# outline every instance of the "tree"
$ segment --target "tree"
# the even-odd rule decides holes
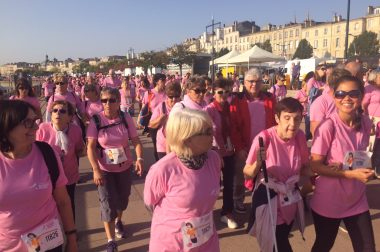
[[[180,70],[180,76],[182,76],[182,66],[185,64],[191,65],[195,56],[195,53],[189,50],[189,47],[185,45],[181,44],[177,44],[172,47],[168,49],[169,54],[171,58],[171,62],[174,64],[178,65]]]
[[[215,58],[218,58],[225,55],[230,52],[227,48],[222,48],[220,51],[215,54]]]
[[[166,66],[169,62],[169,59],[167,55],[164,51],[158,51],[158,52],[151,50],[153,51],[147,51],[140,54],[140,60],[138,61],[138,65],[140,65],[144,70],[146,73],[149,69],[152,73],[152,68],[155,67],[166,68]]]
[[[263,43],[259,42],[254,44],[253,46],[256,45],[262,49],[263,49],[269,52],[272,52],[272,47],[269,39],[268,39]]]
[[[348,51],[348,57],[359,56],[372,56],[378,54],[380,46],[379,45],[379,40],[377,40],[377,36],[376,33],[366,31],[364,32],[358,36],[356,36],[350,45]]]
[[[302,59],[306,59],[312,57],[313,53],[313,48],[310,44],[306,39],[302,39],[299,43],[298,47],[297,47],[296,51],[293,56],[293,59],[297,58]]]

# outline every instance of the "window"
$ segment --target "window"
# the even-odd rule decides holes
[[[274,33],[273,37],[275,41],[277,38],[277,33]]]
[[[282,35],[283,34],[279,33],[279,39],[282,39]]]
[[[290,31],[289,33],[289,37],[293,37],[293,31]]]
[[[288,36],[288,32],[286,30],[284,33],[284,38],[287,38]]]
[[[315,30],[315,36],[318,36],[318,30]]]
[[[314,48],[318,48],[318,40],[315,40],[314,43]]]
[[[299,35],[299,29],[296,29],[295,32],[295,36],[298,37]]]
[[[292,50],[293,48],[293,41],[290,41],[289,45],[289,49]]]
[[[368,21],[368,28],[371,28],[372,26],[373,21],[372,23],[372,21],[374,20],[370,19]]]
[[[355,23],[354,28],[354,30],[358,30],[359,28],[359,24],[357,23]]]
[[[307,32],[309,31],[305,32],[305,37],[309,37],[309,32]]]
[[[232,37],[230,37],[230,43],[232,43]]]
[[[235,43],[239,42],[238,41],[238,37],[236,35],[235,37]]]
[[[323,46],[324,48],[327,47],[327,39],[324,39],[323,42]]]
[[[336,29],[336,33],[339,33],[340,31],[340,26],[337,26]]]
[[[328,31],[328,29],[326,28],[324,28],[324,35],[327,35]]]
[[[336,47],[337,47],[341,46],[339,45],[340,43],[340,39],[338,38],[336,38]]]

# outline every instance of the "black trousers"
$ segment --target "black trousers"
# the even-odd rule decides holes
[[[73,216],[74,218],[74,223],[75,221],[75,195],[76,183],[68,185],[66,185],[66,187],[68,194],[69,195],[72,207]]]
[[[330,251],[333,246],[338,232],[339,226],[341,221],[343,221],[346,227],[348,232],[355,252],[375,252],[375,245],[374,236],[371,219],[369,211],[356,215],[340,219],[324,217],[312,211],[314,221],[314,225],[316,234],[316,239],[312,248],[312,252],[326,252]]]
[[[224,165],[222,169],[223,177],[223,204],[221,214],[222,216],[228,214],[232,213],[234,207],[233,194],[234,171],[234,157],[232,154],[231,156],[223,157]]]
[[[45,251],[47,252],[62,252],[63,250],[63,245],[61,245],[57,247],[50,250]]]
[[[158,129],[149,128],[150,135],[152,139],[154,150],[154,156],[156,161],[160,160],[159,159],[157,152],[157,148],[156,144],[157,140],[157,133]]]
[[[286,224],[286,223],[279,225],[276,226],[276,238],[278,250],[280,252],[291,252],[293,251],[289,242],[289,236],[293,223],[293,222],[289,225]]]

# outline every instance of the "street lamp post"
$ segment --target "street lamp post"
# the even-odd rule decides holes
[[[345,49],[344,56],[345,60],[347,60],[348,52],[348,41],[349,29],[350,13],[350,0],[348,0],[347,5],[347,15],[346,26],[345,43]]]
[[[206,26],[206,37],[207,35],[207,29],[210,28],[211,28],[212,32],[212,51],[211,55],[212,63],[212,69],[211,73],[212,83],[214,83],[215,77],[214,59],[215,48],[214,47],[214,30],[215,26],[219,26],[220,29],[221,25],[221,22],[214,23],[214,17],[212,17],[212,21],[211,25]]]

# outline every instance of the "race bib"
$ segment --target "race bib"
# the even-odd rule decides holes
[[[119,164],[125,162],[127,159],[123,146],[119,148],[108,148],[104,150],[104,152],[106,160],[106,164]]]
[[[181,228],[182,235],[184,247],[184,251],[188,251],[193,248],[199,247],[205,243],[211,238],[214,233],[213,220],[213,216],[211,212],[203,216],[193,218],[182,223]]]
[[[57,218],[55,218],[41,225],[36,228],[22,235],[21,234],[21,238],[27,247],[29,252],[43,252],[57,247],[63,244],[64,240],[61,227]]]
[[[279,194],[280,196],[280,205],[282,206],[286,206],[290,205],[294,203],[296,203],[301,200],[302,200],[301,194],[300,194],[299,190],[296,189],[292,191],[287,193],[288,194]]]
[[[344,158],[343,166],[343,170],[352,170],[358,168],[365,168],[372,167],[371,162],[371,153],[366,151],[354,151],[350,152],[347,152]]]

